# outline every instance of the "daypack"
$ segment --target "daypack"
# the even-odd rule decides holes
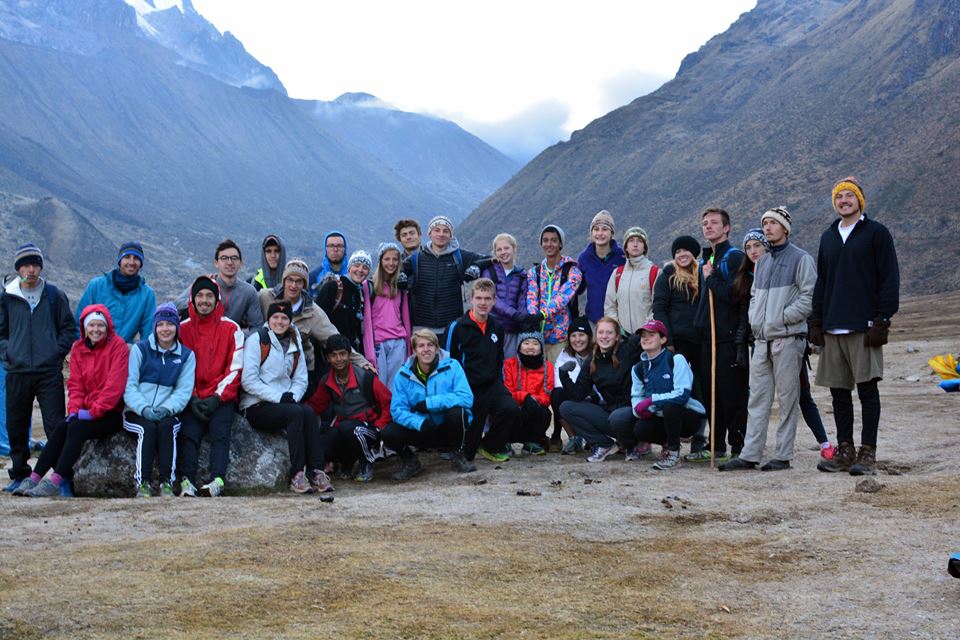
[[[580,284],[577,290],[572,297],[571,301],[567,306],[570,313],[570,319],[580,318],[578,298],[585,288],[585,279],[582,279]],[[560,278],[561,284],[565,282],[569,279],[569,273],[572,267],[577,266],[575,262],[567,262],[562,265],[561,269]],[[540,277],[542,263],[537,263],[533,266],[536,279],[536,287],[539,295],[540,289]]]
[[[731,254],[737,253],[744,254],[741,249],[731,246],[724,254],[720,261],[719,268],[725,280],[729,282],[730,280],[728,260]],[[702,258],[699,263],[701,266],[705,263]]]
[[[269,337],[270,329],[266,327],[262,327],[258,330],[260,341],[260,351],[261,355],[260,364],[262,366],[268,358],[272,344]],[[294,353],[293,360],[293,366],[291,370],[291,379],[296,371],[299,362],[300,350],[298,350]]]
[[[649,288],[652,293],[654,285],[659,272],[659,267],[654,263],[651,267],[649,275]],[[615,291],[619,292],[619,285],[625,265],[621,265],[616,269],[615,284]]]

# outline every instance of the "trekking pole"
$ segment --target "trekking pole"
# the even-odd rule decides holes
[[[713,291],[708,289],[710,319],[711,339],[711,399],[710,422],[710,464],[711,468],[715,468],[715,427],[716,405],[716,326],[714,300]]]

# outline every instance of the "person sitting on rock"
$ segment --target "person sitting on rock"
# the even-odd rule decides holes
[[[354,479],[361,482],[373,481],[373,465],[377,459],[383,457],[380,436],[380,432],[391,420],[390,408],[391,393],[373,372],[352,364],[350,360],[351,344],[345,336],[337,335],[328,339],[325,349],[330,371],[321,381],[308,403],[317,415],[323,415],[331,406],[334,414],[330,430],[320,436],[324,460],[338,460],[346,478],[353,477],[354,464],[359,458],[359,466]]]
[[[399,454],[403,463],[402,468],[392,476],[395,481],[407,481],[421,472],[422,465],[410,446],[421,448],[443,448],[450,452],[452,466],[455,471],[465,473],[476,471],[476,466],[465,458],[464,451],[467,430],[470,424],[473,394],[460,363],[440,353],[438,336],[430,329],[419,329],[411,336],[411,345],[414,352],[394,378],[390,410],[393,421],[380,433],[385,445]]]
[[[503,368],[504,372],[504,383],[520,410],[520,418],[514,421],[508,438],[508,442],[522,442],[522,454],[542,455],[546,453],[546,433],[551,421],[550,403],[554,384],[554,365],[545,359],[542,335],[539,331],[539,322],[535,322],[534,326],[529,327],[518,334],[518,355],[505,361]]]
[[[261,329],[247,338],[244,348],[240,410],[255,430],[276,433],[285,430],[291,466],[289,474],[290,490],[298,494],[333,491],[333,487],[324,471],[317,416],[309,406],[301,403],[307,388],[307,370],[300,332],[293,322],[293,309],[287,301],[272,302],[267,309],[267,321]]]
[[[130,350],[127,382],[124,397],[126,408],[123,417],[123,428],[137,436],[137,451],[134,477],[137,488],[137,497],[149,498],[152,494],[150,483],[154,460],[158,456],[160,491],[161,497],[173,497],[176,436],[180,428],[181,413],[187,406],[194,388],[196,361],[194,353],[179,341],[179,315],[174,303],[165,303],[158,306],[154,316],[154,329],[147,339],[138,342]]]
[[[206,276],[199,276],[192,285],[188,319],[180,325],[180,341],[193,352],[196,359],[196,371],[194,387],[188,410],[184,412],[177,442],[177,476],[180,480],[180,496],[195,497],[198,493],[195,485],[200,444],[204,432],[208,432],[211,441],[210,456],[210,479],[198,489],[201,495],[216,497],[222,493],[229,459],[231,426],[236,412],[236,400],[240,386],[243,360],[244,334],[236,322],[225,317],[219,287],[214,280]]]
[[[128,370],[128,349],[125,340],[115,332],[110,312],[104,304],[93,304],[83,309],[80,315],[80,337],[73,345],[69,355],[68,402],[68,417],[53,430],[31,473],[13,493],[30,497],[73,496],[72,486],[73,468],[86,441],[95,438],[105,438],[121,431],[123,402]],[[47,478],[43,477],[51,468],[55,471]]]

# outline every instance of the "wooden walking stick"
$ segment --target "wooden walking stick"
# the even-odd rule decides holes
[[[711,468],[715,468],[715,435],[716,397],[716,325],[713,290],[708,290],[710,319],[711,339],[711,397],[710,424],[710,464]]]

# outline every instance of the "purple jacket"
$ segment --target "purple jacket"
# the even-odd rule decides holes
[[[595,243],[590,242],[584,250],[579,254],[577,262],[585,283],[587,294],[586,315],[590,321],[594,323],[604,315],[604,302],[607,286],[611,273],[618,267],[625,264],[625,254],[615,241],[611,239],[611,250],[603,260],[596,255]]]
[[[491,278],[496,283],[496,302],[491,314],[502,326],[505,333],[518,333],[520,329],[518,319],[526,316],[527,273],[515,264],[509,274],[505,273],[503,266],[498,263],[494,263],[483,271],[481,276]]]

